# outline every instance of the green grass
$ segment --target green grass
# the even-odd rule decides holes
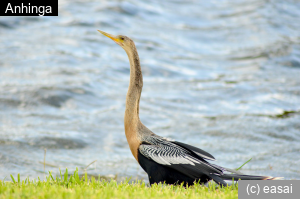
[[[222,188],[214,186],[216,185],[210,183],[208,187],[197,183],[186,188],[181,185],[173,185],[157,184],[150,186],[141,181],[129,182],[129,180],[125,180],[124,182],[118,183],[114,180],[106,181],[108,180],[101,180],[100,177],[96,180],[93,176],[89,180],[86,173],[82,178],[78,174],[78,169],[76,169],[73,175],[68,176],[68,171],[67,168],[65,173],[55,177],[49,171],[49,175],[43,181],[38,178],[37,180],[29,180],[29,178],[21,181],[19,174],[16,180],[11,174],[12,182],[0,181],[0,199],[5,198],[52,198],[56,199],[65,198],[131,198],[137,198],[141,199],[146,198],[157,198],[161,199],[170,198],[174,199],[189,198],[210,198],[214,199],[219,198],[225,199],[234,198],[238,198],[238,186],[234,185]]]

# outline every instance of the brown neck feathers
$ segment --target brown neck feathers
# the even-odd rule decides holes
[[[141,68],[138,54],[134,43],[129,50],[126,50],[129,59],[130,65],[130,79],[129,86],[126,99],[126,107],[124,120],[125,132],[127,139],[129,145],[132,153],[137,160],[138,160],[137,156],[138,148],[140,144],[140,140],[138,130],[138,128],[141,123],[139,117],[139,105],[143,84],[143,80]]]

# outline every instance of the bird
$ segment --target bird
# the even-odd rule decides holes
[[[132,154],[141,167],[148,175],[150,185],[155,183],[178,184],[182,184],[185,186],[193,185],[196,181],[204,184],[212,180],[220,186],[228,186],[227,180],[233,181],[244,180],[275,180],[279,177],[245,175],[241,172],[216,165],[209,162],[216,159],[211,154],[201,149],[194,146],[162,137],[154,133],[150,130],[140,121],[139,114],[139,106],[143,85],[143,77],[138,53],[134,41],[128,37],[123,35],[119,35],[115,36],[100,30],[97,30],[101,33],[111,39],[125,50],[129,59],[130,69],[130,78],[129,85],[126,97],[126,105],[124,119],[125,134]]]

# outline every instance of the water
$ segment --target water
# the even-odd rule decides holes
[[[124,133],[123,120],[125,100],[129,78],[129,67],[127,55],[122,48],[95,30],[99,29],[112,34],[122,34],[131,37],[136,43],[140,57],[144,78],[144,85],[140,107],[140,117],[143,123],[157,134],[199,147],[211,153],[218,159],[217,164],[235,169],[252,157],[251,162],[244,167],[243,172],[251,174],[282,176],[288,179],[300,179],[300,22],[300,1],[261,0],[209,1],[129,1],[78,1],[59,1],[59,17],[0,17],[0,24],[0,179],[21,173],[21,178],[43,176],[44,149],[47,148],[46,161],[46,169],[58,174],[58,168],[74,170],[77,166],[82,173],[87,165],[95,160],[98,161],[87,168],[89,175],[116,176],[121,177],[132,176],[139,179],[148,178],[131,155]]]

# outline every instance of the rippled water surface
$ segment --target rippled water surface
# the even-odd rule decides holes
[[[136,43],[140,57],[144,78],[144,86],[140,106],[140,117],[143,123],[157,134],[194,145],[208,151],[218,159],[216,163],[226,167],[236,168],[252,157],[254,159],[243,168],[244,173],[282,176],[288,179],[300,179],[300,2],[289,0],[285,1],[277,0],[165,1],[79,1],[59,0],[59,17],[0,17],[0,179],[20,173],[22,177],[32,177],[43,176],[44,147],[47,149],[46,160],[47,164],[46,169],[58,173],[58,168],[74,170],[78,166],[81,172],[91,161],[98,160],[86,170],[92,175],[147,177],[131,155],[124,133],[123,120],[125,100],[129,78],[129,67],[127,55],[122,48],[95,30],[100,29],[112,34],[122,34],[131,37]]]

